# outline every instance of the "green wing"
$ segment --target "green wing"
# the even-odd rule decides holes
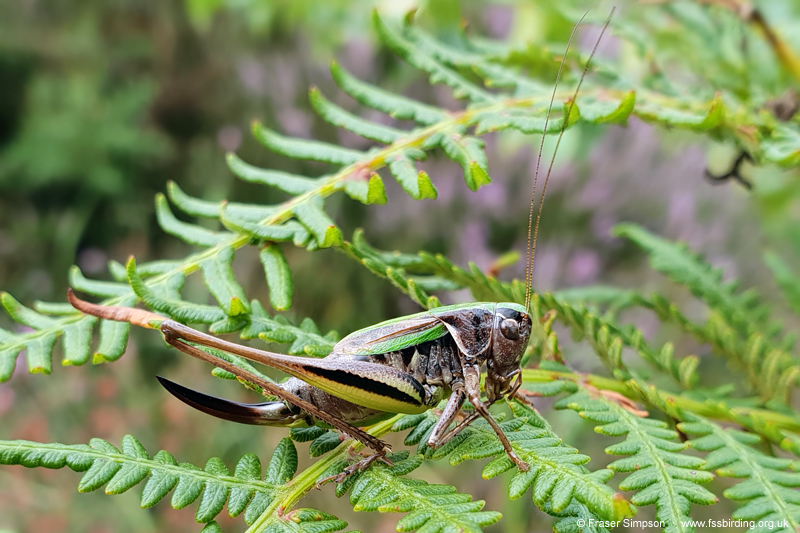
[[[448,333],[447,326],[440,316],[472,308],[494,309],[495,303],[469,303],[442,307],[429,311],[390,320],[354,332],[343,339],[335,346],[333,352],[337,354],[352,355],[367,355],[397,351],[442,337]]]
[[[428,341],[437,339],[447,334],[447,328],[441,321],[426,312],[403,319],[380,324],[354,332],[343,339],[335,346],[333,352],[337,354],[356,355],[365,355],[385,353],[396,351]]]

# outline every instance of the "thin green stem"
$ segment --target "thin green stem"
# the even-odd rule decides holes
[[[654,396],[664,405],[675,411],[686,410],[712,419],[741,424],[743,417],[755,418],[779,428],[796,433],[800,433],[800,419],[770,410],[745,407],[730,407],[723,402],[693,400],[683,395],[653,388],[648,393]],[[613,379],[595,375],[564,372],[557,372],[539,369],[523,369],[523,382],[536,383],[559,381],[570,381],[580,385],[588,384],[600,390],[606,390],[621,394],[630,399],[641,401],[643,396],[638,389],[624,382]],[[667,414],[673,415],[674,411]]]
[[[365,446],[353,439],[348,438],[324,458],[318,461],[296,476],[288,483],[276,492],[276,496],[267,508],[251,526],[247,529],[246,533],[259,533],[265,530],[268,525],[279,519],[290,510],[310,491],[315,487],[319,476],[335,463],[348,457],[352,452],[357,453]],[[379,437],[389,432],[394,424],[405,415],[400,414],[387,420],[378,423],[370,427],[367,432],[375,437]]]

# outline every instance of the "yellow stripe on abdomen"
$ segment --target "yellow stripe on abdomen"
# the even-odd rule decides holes
[[[424,391],[418,383],[416,387],[410,380],[392,379],[392,384],[374,378],[339,369],[330,369],[307,366],[302,379],[309,384],[333,395],[364,407],[393,413],[418,414],[426,411],[430,408],[424,404],[422,395]]]

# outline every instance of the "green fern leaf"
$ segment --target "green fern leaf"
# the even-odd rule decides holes
[[[404,190],[413,198],[417,200],[424,199],[437,199],[438,193],[426,172],[417,170],[412,160],[404,154],[394,155],[389,163],[389,168],[392,174]]]
[[[612,472],[608,470],[601,470],[591,473],[583,466],[590,458],[563,444],[561,440],[533,410],[515,402],[510,405],[518,417],[501,424],[515,451],[531,468],[526,472],[519,472],[507,456],[494,431],[485,421],[478,421],[470,425],[443,447],[435,451],[428,448],[425,444],[438,418],[431,412],[405,417],[392,428],[397,431],[414,427],[406,437],[405,445],[417,444],[425,457],[433,460],[448,458],[450,464],[455,466],[466,460],[493,458],[484,468],[482,475],[486,479],[495,477],[509,470],[515,470],[509,483],[509,496],[513,499],[520,497],[532,488],[534,502],[540,509],[557,513],[564,511],[574,502],[578,505],[585,505],[595,519],[616,520],[633,514],[634,510],[625,500],[615,496],[614,491],[604,483],[610,479]]]
[[[367,106],[378,110],[398,119],[412,120],[425,125],[431,125],[446,119],[447,114],[442,110],[403,96],[394,94],[364,82],[347,73],[337,62],[332,62],[330,69],[334,82],[347,94],[359,102]]]
[[[122,465],[121,469],[107,485],[105,490],[106,494],[119,494],[125,492],[145,479],[149,473],[148,469],[134,462],[130,462]],[[136,439],[127,434],[123,439],[122,444],[122,452],[126,455],[139,459],[148,460],[149,456],[143,446]]]
[[[242,218],[238,218],[229,212],[225,204],[220,209],[220,221],[226,229],[237,233],[246,235],[251,238],[259,241],[274,242],[292,241],[297,247],[310,247],[312,237],[308,230],[296,221],[291,220],[281,224],[262,224],[258,222],[252,222]]]
[[[243,513],[257,491],[246,484],[248,483],[259,480],[261,476],[261,462],[255,454],[249,453],[243,456],[236,465],[234,475],[238,479],[245,481],[244,485],[231,488],[230,495],[228,501],[228,509],[230,517],[235,517]]]
[[[69,271],[69,283],[71,287],[77,291],[88,293],[97,296],[105,298],[122,297],[130,295],[130,287],[123,283],[92,280],[85,278],[78,266],[72,266]],[[71,310],[70,313],[74,313],[75,311],[70,305]]]
[[[142,492],[141,499],[141,508],[148,508],[154,506],[166,496],[169,492],[173,490],[179,481],[179,477],[172,468],[154,468]],[[165,467],[178,467],[178,463],[172,455],[162,449],[153,457],[153,461]]]
[[[148,479],[141,496],[142,508],[152,507],[172,491],[171,505],[178,510],[199,500],[196,515],[197,522],[211,522],[222,510],[227,503],[230,516],[251,513],[248,522],[253,522],[275,496],[286,490],[284,486],[293,478],[297,467],[297,452],[290,439],[283,439],[275,449],[265,475],[265,479],[261,481],[261,463],[255,455],[247,454],[240,460],[233,475],[219,458],[211,458],[203,469],[187,463],[178,463],[168,452],[160,451],[151,459],[143,446],[133,437],[129,435],[123,438],[121,451],[103,439],[92,439],[89,446],[81,445],[48,444],[26,441],[0,441],[0,464],[14,465],[19,464],[30,468],[41,467],[58,469],[66,466],[77,472],[85,472],[78,486],[79,492],[90,492],[105,486],[106,494],[120,494]],[[347,525],[325,514],[332,523],[325,527],[333,527],[334,521],[340,529]],[[250,511],[253,505],[257,506],[256,512]]]
[[[648,232],[639,226],[629,223],[616,225],[612,233],[616,236],[627,238],[649,253],[652,267],[664,273],[676,282],[685,285],[697,296],[705,301],[709,306],[723,314],[736,327],[744,331],[752,332],[756,324],[761,323],[766,319],[766,308],[755,305],[753,301],[743,295],[737,295],[735,291],[736,285],[732,283],[725,284],[721,283],[721,271],[713,268],[696,255],[690,253],[685,245],[667,241]]]
[[[117,360],[125,353],[128,337],[130,330],[130,324],[122,322],[117,322],[109,320],[101,320],[99,333],[100,339],[99,345],[93,357],[93,364],[99,364],[105,362],[112,362]],[[119,301],[119,305],[123,307],[130,307],[134,305],[135,299],[132,295]]]
[[[793,461],[766,455],[754,447],[761,440],[758,436],[731,428],[724,428],[706,419],[687,412],[679,427],[683,432],[696,437],[688,442],[691,447],[708,453],[704,468],[720,476],[743,479],[722,493],[726,498],[746,503],[734,512],[732,518],[749,521],[769,521],[773,526],[765,525],[750,529],[754,531],[797,531],[800,526],[800,498],[796,489],[800,486],[800,473],[789,470]]]
[[[764,261],[771,270],[776,282],[782,288],[782,293],[793,310],[796,314],[800,315],[800,284],[792,271],[784,262],[779,255],[773,252],[768,252],[764,254]]]
[[[722,284],[720,271],[714,269],[699,257],[687,251],[686,246],[664,240],[633,224],[620,224],[614,230],[616,235],[627,237],[647,251],[654,268],[668,275],[673,281],[686,285],[695,295],[704,300],[713,311],[705,327],[695,325],[657,296],[653,298],[653,306],[662,318],[671,320],[699,339],[712,345],[735,365],[746,370],[749,383],[766,399],[773,398],[787,402],[789,392],[796,383],[800,372],[797,361],[776,343],[775,337],[780,325],[768,322],[768,308],[760,304],[752,292],[737,294],[734,283]]]
[[[488,168],[485,155],[482,150],[484,143],[476,138],[464,136],[463,131],[457,130],[451,133],[443,134],[440,139],[440,144],[446,155],[461,166],[468,186],[471,190],[476,191],[484,185],[491,183],[488,173]]]
[[[203,528],[200,533],[222,533],[222,530],[218,523],[214,521],[211,522],[207,523]]]
[[[397,524],[396,529],[400,531],[439,531],[449,529],[466,532],[481,532],[483,527],[488,526],[501,519],[500,513],[483,511],[484,501],[472,501],[471,496],[457,492],[454,487],[429,484],[423,481],[401,477],[414,470],[422,464],[422,457],[418,455],[397,461],[398,455],[393,458],[394,466],[377,465],[359,476],[352,486],[350,493],[350,503],[356,511],[400,512],[407,513]]]
[[[192,303],[181,300],[176,290],[170,299],[163,298],[157,291],[152,289],[139,274],[136,265],[135,259],[131,257],[126,266],[129,283],[138,298],[156,312],[166,315],[181,322],[198,323],[210,323],[219,321],[225,318],[226,314],[220,307]],[[172,282],[173,286],[182,285],[183,275],[179,274]]]
[[[334,246],[338,246],[342,244],[342,236],[341,232],[323,210],[321,204],[322,204],[321,197],[314,197],[319,201],[312,201],[301,203],[293,209],[293,213],[298,219],[310,232],[315,237],[320,248],[324,248]]]
[[[544,294],[534,298],[533,305],[542,313],[553,309],[557,312],[556,319],[570,327],[573,337],[579,340],[584,338],[589,341],[596,352],[613,369],[620,369],[627,375],[621,360],[621,346],[634,348],[641,357],[667,373],[686,388],[692,388],[699,378],[695,371],[699,362],[696,356],[688,356],[681,359],[674,358],[674,349],[672,343],[665,343],[659,351],[651,347],[645,340],[641,331],[633,328],[624,328],[617,326],[612,322],[596,316],[582,305],[574,306],[550,294]]]
[[[325,98],[316,87],[309,90],[309,101],[317,113],[326,121],[336,126],[341,127],[362,137],[385,144],[391,144],[405,135],[407,132],[367,121],[342,109]]]
[[[797,166],[800,162],[800,157],[798,147],[800,144],[800,134],[794,124],[786,124],[775,121],[770,137],[764,140],[762,147],[765,159],[789,167]]]
[[[208,481],[205,485],[196,513],[196,522],[205,523],[211,520],[221,512],[229,496],[230,487],[218,482],[212,481]],[[215,477],[230,477],[230,471],[219,458],[210,458],[207,463],[204,470],[208,473]]]
[[[367,179],[357,177],[344,183],[344,191],[348,196],[365,204],[377,204],[382,205],[386,204],[388,200],[386,196],[384,184],[378,173],[372,171]]]
[[[680,453],[687,448],[687,444],[678,442],[678,433],[666,427],[664,422],[638,416],[601,394],[590,395],[586,390],[578,390],[571,395],[558,401],[556,407],[574,410],[583,418],[598,423],[595,432],[610,436],[626,436],[624,440],[605,449],[608,454],[626,456],[611,463],[608,468],[616,472],[631,473],[620,485],[620,489],[637,491],[630,501],[639,506],[656,505],[656,519],[666,524],[665,531],[670,532],[694,531],[685,523],[688,518],[691,504],[708,505],[716,503],[718,498],[698,484],[710,482],[713,476],[698,469],[705,463],[701,459]]]
[[[291,195],[300,195],[314,188],[317,184],[318,180],[275,170],[268,170],[250,165],[243,161],[235,153],[229,153],[226,157],[227,164],[232,173],[241,179],[248,182],[260,184],[276,188]]]
[[[697,131],[706,131],[718,127],[722,122],[726,109],[718,95],[708,104],[697,105],[694,101],[685,103],[678,101],[669,106],[662,106],[654,102],[642,102],[637,108],[637,114],[642,118],[648,121],[668,125],[688,128]]]
[[[365,154],[359,151],[344,148],[318,141],[296,139],[283,136],[264,126],[259,122],[254,122],[252,126],[253,136],[265,147],[277,153],[294,159],[311,160],[329,163],[335,165],[351,165],[365,158]]]
[[[156,214],[158,222],[161,227],[165,232],[178,238],[189,244],[204,247],[211,247],[223,244],[230,240],[233,234],[216,232],[191,224],[186,223],[177,219],[172,212],[169,207],[167,198],[162,194],[158,194],[155,199],[156,205]]]
[[[244,314],[248,314],[250,310],[244,291],[234,278],[232,267],[234,252],[232,248],[225,247],[212,257],[201,262],[199,266],[203,273],[203,277],[209,291],[217,301],[226,314],[233,317]]]
[[[262,247],[259,253],[259,257],[264,268],[268,286],[270,291],[270,302],[273,308],[277,310],[285,310],[291,307],[294,288],[290,268],[281,249],[276,245],[272,244]]]
[[[482,103],[495,101],[495,96],[475,85],[445,66],[432,56],[421,52],[413,43],[404,39],[383,22],[377,12],[373,10],[373,25],[380,40],[396,54],[416,68],[429,74],[431,84],[443,83],[451,88],[455,97],[462,99],[468,99],[473,102]]]

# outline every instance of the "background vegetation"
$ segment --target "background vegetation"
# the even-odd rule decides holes
[[[20,302],[62,301],[70,265],[77,264],[85,275],[108,279],[107,260],[182,258],[192,249],[158,228],[152,199],[172,179],[191,196],[212,201],[227,199],[270,205],[287,198],[278,191],[236,179],[224,163],[227,150],[255,165],[315,176],[329,168],[319,163],[291,160],[261,148],[248,132],[252,119],[284,134],[361,149],[370,145],[313,114],[306,89],[313,84],[342,105],[354,107],[334,86],[327,67],[333,57],[358,78],[443,108],[458,109],[450,90],[433,84],[379,42],[370,21],[373,6],[389,21],[415,6],[366,2],[189,2],[13,2],[0,7],[0,281]],[[634,221],[666,238],[683,240],[744,287],[756,287],[774,317],[796,332],[800,293],[793,273],[799,259],[797,117],[780,113],[792,104],[791,91],[800,81],[800,11],[788,2],[712,2],[624,5],[600,51],[600,82],[609,66],[630,87],[687,100],[711,101],[718,91],[725,99],[730,127],[699,134],[681,126],[679,116],[631,116],[623,126],[580,122],[565,138],[551,183],[534,279],[538,292],[602,284],[662,295],[694,320],[707,318],[705,304],[649,267],[645,253],[609,232],[619,221]],[[217,455],[231,468],[245,452],[258,452],[264,462],[287,432],[236,426],[207,418],[168,398],[152,377],[159,372],[196,388],[231,396],[231,386],[208,375],[208,369],[166,349],[156,335],[134,332],[127,355],[114,364],[82,368],[56,368],[51,378],[27,374],[21,361],[12,380],[0,385],[1,438],[82,444],[97,436],[119,445],[124,434],[135,434],[148,450],[167,449],[181,461],[201,465]],[[502,269],[504,253],[524,248],[525,216],[537,138],[516,133],[484,136],[492,184],[473,193],[461,184],[461,169],[439,153],[421,164],[438,190],[438,200],[412,201],[392,179],[385,179],[387,206],[365,206],[342,195],[330,197],[325,209],[348,240],[358,226],[366,228],[367,239],[379,249],[441,253],[463,266],[472,260],[483,272],[494,268],[503,280],[523,276],[520,262]],[[164,504],[142,512],[136,489],[112,499],[99,493],[75,494],[72,472],[0,468],[0,526],[15,531],[197,531],[193,506],[176,512]],[[328,249],[314,253],[284,246],[296,287],[289,320],[311,317],[323,332],[334,329],[343,334],[387,318],[418,311],[418,305],[344,255]],[[418,6],[420,24],[444,42],[453,42],[462,19],[472,34],[505,40],[517,51],[506,58],[546,85],[553,82],[554,68],[541,60],[543,47],[561,50],[583,3],[561,12],[540,3],[447,2]],[[470,462],[458,470],[425,463],[414,477],[455,486],[505,515],[497,531],[545,531],[550,524],[527,497],[509,501],[504,482],[480,480],[480,466]],[[698,355],[704,387],[724,386],[733,379],[712,340],[680,334],[680,325],[639,307],[622,312],[619,321],[636,325],[654,347],[672,340],[677,355]],[[605,466],[604,446],[571,412],[550,410],[546,399],[536,403],[562,439],[592,458],[592,471]],[[302,505],[330,511],[365,531],[392,530],[398,516],[351,512],[328,490],[313,494]],[[249,298],[270,301],[257,253],[245,248],[235,262],[236,276]],[[603,374],[603,364],[586,344],[572,344],[561,334],[562,354],[572,369]],[[706,168],[725,174],[742,148],[752,153],[757,163],[744,162],[741,173],[752,189],[731,180],[716,186],[703,177]],[[736,505],[724,499],[714,507],[694,508],[698,515],[729,517]],[[599,33],[591,26],[579,33],[578,48],[587,52]],[[195,280],[184,289],[186,299],[205,301],[203,286]],[[440,294],[442,302],[469,301],[468,291]],[[25,332],[4,317],[5,330]],[[755,392],[764,374],[750,375]],[[300,448],[301,468],[311,463]]]

